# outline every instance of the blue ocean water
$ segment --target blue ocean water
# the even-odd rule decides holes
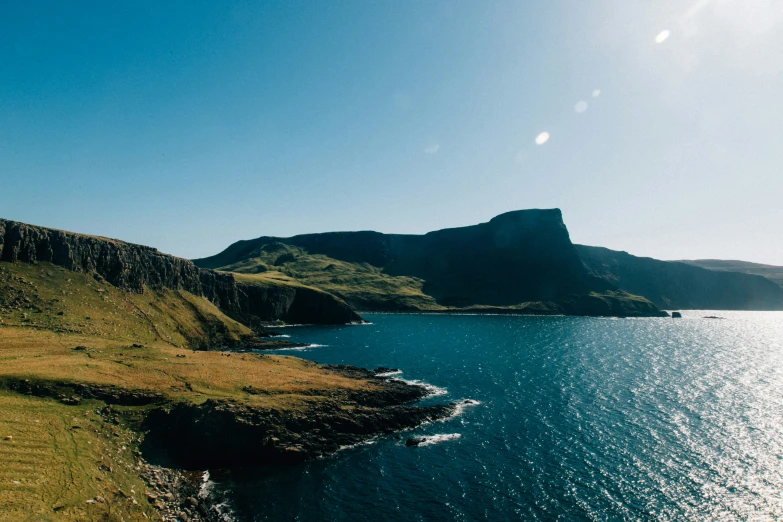
[[[445,390],[430,401],[472,399],[480,402],[450,420],[426,425],[403,434],[429,436],[428,444],[410,449],[392,436],[340,452],[337,456],[297,466],[236,474],[214,486],[227,494],[235,519],[244,520],[586,520],[783,520],[783,313],[715,312],[691,311],[682,320],[545,317],[402,315],[367,314],[370,325],[343,327],[293,327],[283,330],[292,340],[320,345],[306,350],[276,352],[331,363],[401,368],[400,378],[424,381]],[[703,319],[707,315],[720,315],[725,319]]]

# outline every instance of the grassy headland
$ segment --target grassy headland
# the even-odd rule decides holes
[[[423,389],[385,380],[359,369],[325,367],[298,358],[216,350],[249,342],[264,345],[250,328],[229,317],[207,299],[184,290],[143,288],[139,293],[116,287],[94,272],[75,272],[50,263],[0,262],[0,520],[88,520],[209,519],[208,506],[195,498],[194,482],[177,470],[296,461],[335,451],[342,445],[417,424],[427,418],[448,413],[449,407],[422,408],[406,405],[425,395]],[[245,276],[247,285],[265,284]],[[302,286],[289,281],[272,284]]]

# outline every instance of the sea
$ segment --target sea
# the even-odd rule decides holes
[[[279,330],[293,341],[310,344],[307,348],[274,351],[324,363],[400,369],[392,377],[428,385],[431,393],[428,403],[469,400],[454,417],[343,450],[333,456],[296,466],[243,471],[208,480],[208,489],[225,500],[226,520],[247,521],[288,520],[310,521],[635,520],[783,520],[783,312],[684,311],[682,319],[366,314],[369,325],[329,327],[299,326]],[[416,447],[405,447],[408,437],[422,437],[426,442]]]

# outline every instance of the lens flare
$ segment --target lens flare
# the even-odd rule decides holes
[[[663,30],[657,35],[655,39],[656,43],[660,44],[667,40],[668,39],[670,35],[670,31],[668,30]]]
[[[539,134],[535,139],[535,143],[538,145],[542,145],[546,143],[550,138],[550,136],[549,132],[544,131]]]

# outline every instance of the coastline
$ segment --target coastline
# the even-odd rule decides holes
[[[411,384],[385,376],[391,369],[383,368],[373,371],[351,366],[325,366],[317,370],[364,384],[356,389],[336,388],[322,397],[300,396],[292,408],[259,407],[229,399],[209,399],[199,404],[172,400],[158,393],[143,393],[111,387],[8,377],[0,378],[2,393],[55,406],[76,419],[80,410],[89,418],[100,444],[110,448],[97,466],[105,479],[97,479],[110,489],[76,505],[65,502],[55,506],[56,513],[77,518],[110,510],[125,510],[131,520],[148,519],[144,510],[154,509],[163,520],[225,521],[225,504],[202,489],[204,473],[209,470],[275,465],[288,465],[331,456],[344,448],[453,415],[459,406],[452,403],[424,406],[414,404],[431,393],[425,386]],[[118,469],[143,480],[143,488],[119,477]],[[247,395],[268,394],[271,390],[247,389]],[[276,357],[261,355],[259,359],[276,360]]]

